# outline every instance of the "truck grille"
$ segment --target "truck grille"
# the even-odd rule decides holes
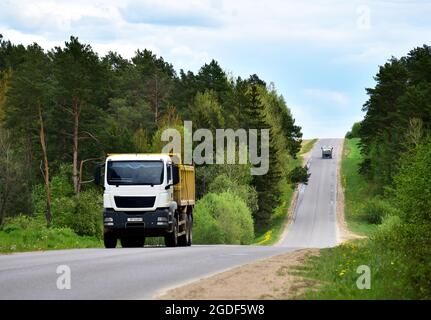
[[[150,208],[154,206],[155,199],[156,197],[155,196],[143,197],[128,197],[114,196],[115,203],[118,208]]]

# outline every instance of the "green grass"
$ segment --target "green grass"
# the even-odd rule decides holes
[[[286,180],[282,185],[282,195],[280,201],[280,205],[275,208],[274,211],[270,226],[267,229],[260,232],[255,236],[254,244],[263,245],[274,245],[279,239],[286,226],[287,220],[287,216],[288,210],[292,200],[294,189]],[[294,167],[302,165],[302,155],[310,151],[318,139],[313,139],[304,143],[302,146],[297,159],[293,159],[289,164],[289,170],[293,169]]]
[[[345,218],[349,229],[357,234],[366,235],[372,234],[376,229],[376,225],[370,224],[359,217],[361,211],[367,199],[370,199],[373,195],[373,187],[360,175],[358,171],[362,158],[359,147],[359,139],[356,138],[352,139],[345,139],[343,156],[341,166],[341,172],[342,182],[345,192]]]
[[[301,276],[314,282],[313,290],[309,290],[296,298],[300,299],[327,299],[336,300],[345,299],[349,300],[372,299],[405,299],[410,295],[406,291],[405,285],[398,276],[400,268],[402,264],[397,255],[390,252],[383,252],[372,240],[358,240],[353,242],[349,242],[334,248],[324,249],[320,250],[320,256],[309,257],[302,267],[298,267],[293,273]],[[368,266],[370,271],[370,289],[359,289],[357,285],[358,278],[364,273],[358,271],[358,266]]]
[[[103,242],[95,237],[83,236],[78,235],[68,228],[47,228],[43,220],[20,216],[5,224],[0,231],[0,253],[6,253],[47,250],[102,247]]]
[[[314,139],[306,141],[302,147],[300,153],[300,155],[305,154],[311,150],[314,145],[317,141],[319,139]]]

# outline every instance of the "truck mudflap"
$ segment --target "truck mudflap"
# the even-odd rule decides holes
[[[154,211],[142,211],[136,212],[120,211],[116,211],[113,209],[104,209],[103,214],[103,220],[105,233],[112,232],[119,235],[124,234],[144,234],[146,236],[162,236],[171,231],[173,220],[173,213],[167,208],[159,208]]]

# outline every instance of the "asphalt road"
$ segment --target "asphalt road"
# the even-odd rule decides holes
[[[150,299],[167,289],[250,262],[305,247],[324,247],[336,245],[335,193],[337,159],[327,160],[320,159],[320,146],[329,144],[339,148],[342,140],[320,140],[312,150],[310,168],[311,176],[308,186],[304,187],[300,193],[294,221],[289,227],[289,231],[280,246],[271,247],[249,246],[228,246],[224,245],[181,247],[177,248],[149,247],[138,249],[87,249],[65,250],[0,255],[0,299]],[[57,268],[65,264],[71,271],[71,289],[57,289],[57,281],[61,274],[57,274]]]
[[[336,156],[342,145],[343,139],[321,139],[315,145],[311,152],[308,164],[311,175],[308,184],[300,186],[297,203],[292,222],[288,229],[287,234],[281,243],[281,246],[292,248],[321,248],[335,246],[337,242],[336,207],[337,166],[340,159]],[[333,159],[322,159],[321,154],[321,146],[334,146]]]
[[[157,247],[152,248],[82,249],[53,251],[34,253],[24,253],[0,256],[0,299],[150,299],[167,288],[180,285],[188,281],[192,280],[228,269],[232,267],[281,253],[286,252],[286,248],[247,246],[234,246],[214,245],[171,248]],[[70,268],[71,276],[71,289],[57,290],[57,280],[60,275],[56,273],[58,265],[66,265]]]

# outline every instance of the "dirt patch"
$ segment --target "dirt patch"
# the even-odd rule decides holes
[[[339,158],[337,172],[338,170],[337,179],[337,184],[336,207],[337,225],[338,231],[338,243],[343,243],[350,240],[366,238],[367,237],[356,234],[352,232],[348,229],[347,224],[345,220],[344,203],[344,189],[342,183],[342,177],[341,166],[342,158],[344,151],[344,139],[341,146],[338,150],[337,159]]]
[[[242,300],[261,299],[291,299],[303,293],[305,289],[313,287],[314,282],[292,274],[296,267],[301,266],[307,256],[320,254],[318,249],[304,249],[293,252],[276,256],[241,266],[192,283],[181,287],[170,290],[164,294],[157,297],[158,299],[179,300],[194,300],[198,299],[207,300],[233,300],[238,299]]]

